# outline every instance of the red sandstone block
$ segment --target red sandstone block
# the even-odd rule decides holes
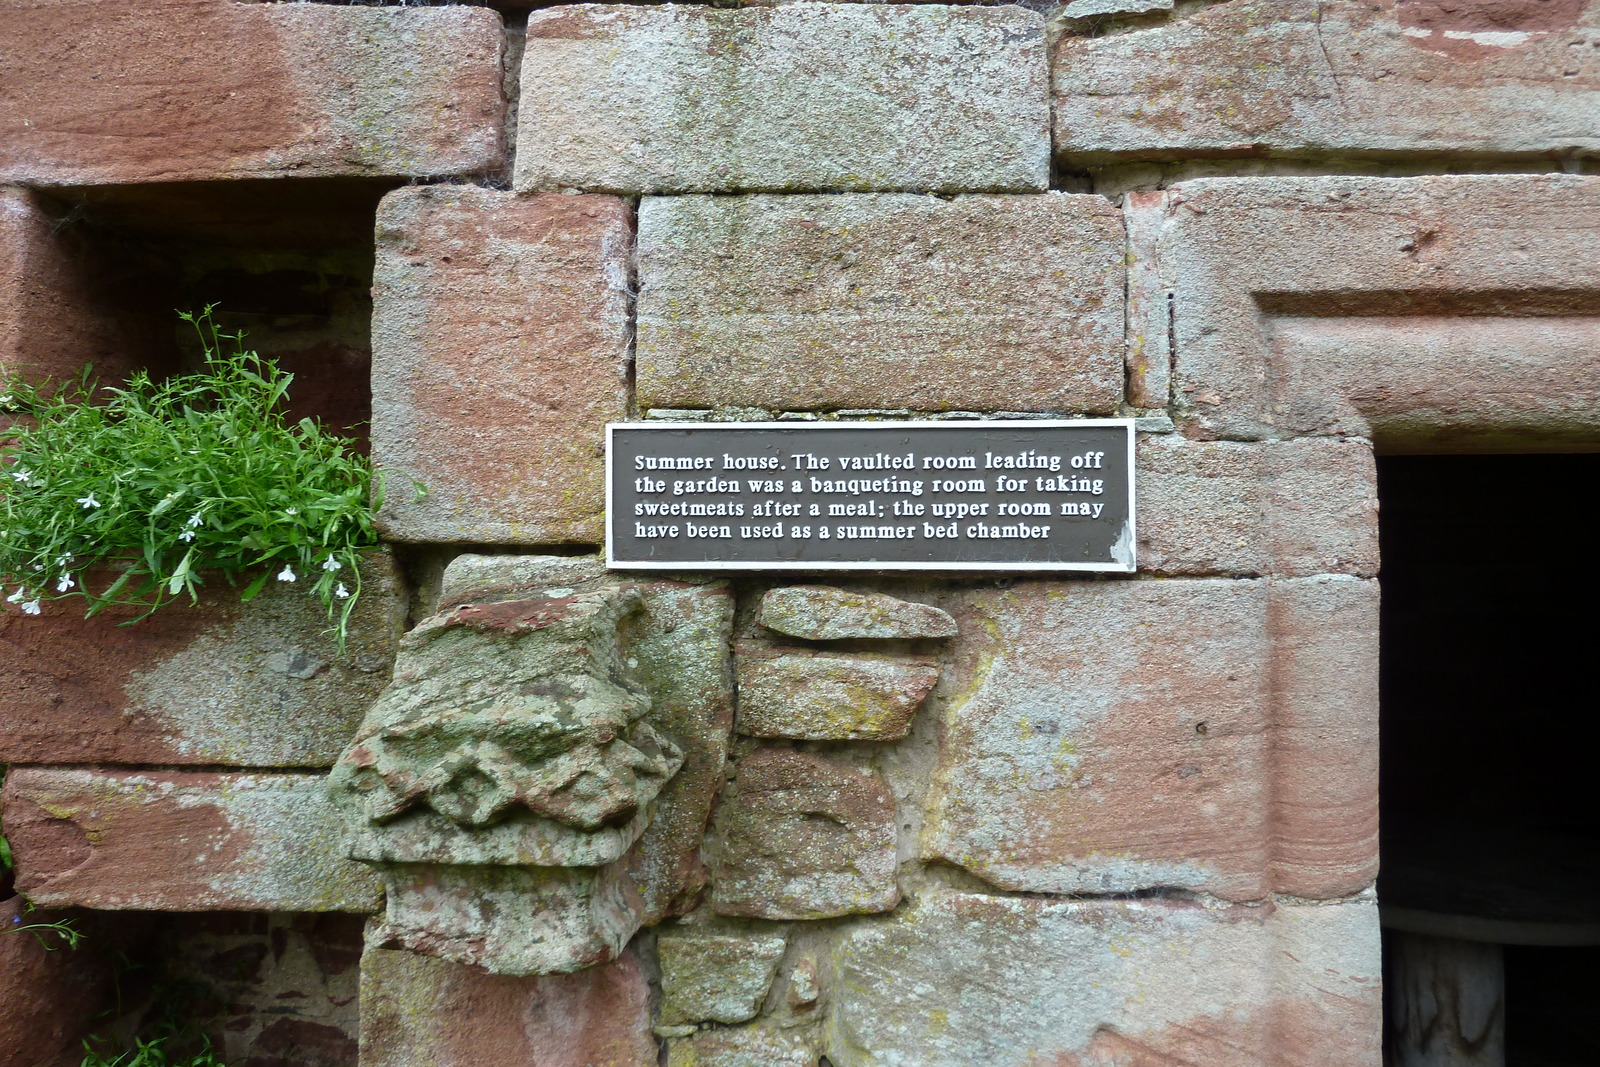
[[[1147,289],[1134,300],[1150,307],[1158,292],[1170,290],[1177,401],[1191,435],[1250,439],[1306,435],[1370,436],[1383,451],[1500,451],[1600,443],[1600,268],[1600,177],[1482,176],[1213,179],[1184,183],[1129,206],[1150,216],[1137,222],[1133,284]]]
[[[394,540],[526,544],[600,541],[603,515],[603,426],[626,415],[632,221],[626,202],[609,196],[516,196],[472,187],[436,186],[402,189],[386,197],[379,209],[373,343],[373,459],[389,476],[388,494],[378,520],[386,535]],[[417,500],[408,479],[426,486],[427,495]]]
[[[1461,152],[1544,156],[1593,150],[1600,142],[1600,4],[1589,0],[1373,3],[1368,0],[1238,0],[1196,7],[1135,32],[1107,34],[1089,23],[1059,37],[1052,54],[1055,151],[1064,163],[1251,155],[1324,155],[1336,153]]]
[[[1059,1067],[1379,1067],[1381,1056],[1381,963],[1377,909],[1370,897],[1331,904],[1211,907],[1188,901],[1060,900],[933,891],[882,921],[850,927],[836,947],[827,1025],[827,1057],[835,1064],[1020,1065]],[[789,1061],[717,1060],[718,1064]]]
[[[105,314],[104,301],[95,301],[86,283],[84,262],[73,233],[58,226],[58,214],[39,194],[18,188],[0,187],[0,389],[11,374],[25,374],[31,379],[69,380],[91,361],[101,379],[122,380],[133,368],[127,357],[127,345]]]
[[[1376,471],[1369,443],[1312,439],[1265,443],[1192,441],[1178,434],[1141,435],[1137,447],[1139,569],[1163,575],[1300,575],[1346,573],[1375,578],[1378,567]]]
[[[638,383],[640,406],[687,407],[746,405],[779,409],[894,408],[1110,413],[1123,396],[1124,236],[1120,213],[1102,197],[1049,193],[1013,196],[966,195],[949,200],[909,194],[645,198],[640,209]]]
[[[898,902],[895,801],[884,780],[838,760],[784,748],[760,748],[741,759],[716,811],[711,906],[718,914],[768,919],[812,919],[892,910]]]
[[[116,608],[85,620],[81,601],[46,602],[37,617],[13,609],[0,612],[0,676],[7,680],[0,698],[0,762],[68,764],[91,763],[331,767],[370,704],[387,683],[408,603],[391,557],[374,552],[363,566],[363,589],[351,621],[346,651],[339,653],[322,606],[299,587],[273,583],[249,604],[217,577],[198,605],[176,602],[138,624],[118,626],[137,612]]]
[[[218,0],[132,0],[95,6],[91,18],[77,0],[5,0],[0,5],[0,53],[6,56],[4,93],[0,93],[0,179],[60,186],[296,176],[410,176],[484,173],[503,163],[502,18],[495,12],[474,8],[401,9],[275,4],[250,5]]]
[[[1231,900],[1257,899],[1275,891],[1323,899],[1355,893],[1372,881],[1377,865],[1377,587],[1353,577],[1316,579],[1022,583],[1009,590],[971,590],[947,605],[965,635],[989,635],[958,643],[946,674],[952,698],[945,710],[922,844],[924,858],[953,863],[1008,891],[1059,893],[1122,893],[1162,886],[1203,890]]]
[[[396,950],[368,947],[361,964],[361,1064],[365,1067],[505,1067],[514,1063],[546,1067],[656,1067],[657,1045],[650,1031],[650,991],[647,981],[631,951],[610,963],[573,974],[524,978],[490,974],[477,968]]]
[[[149,772],[11,767],[3,789],[4,829],[16,857],[18,890],[40,905],[149,910],[372,911],[378,909],[379,883],[366,867],[344,857],[342,821],[327,798],[323,775]]]

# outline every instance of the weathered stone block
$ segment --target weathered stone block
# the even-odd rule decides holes
[[[758,616],[761,625],[783,635],[810,640],[945,638],[957,633],[954,622],[947,613],[934,606],[901,600],[881,593],[856,591],[823,586],[788,586],[770,590],[763,594]]]
[[[838,1067],[884,1064],[1097,1067],[1108,1064],[1184,1064],[1199,1067],[1377,1067],[1380,1063],[1380,953],[1377,908],[1370,898],[1336,904],[1215,908],[1177,901],[1058,901],[945,892],[928,895],[886,921],[854,926],[835,951],[840,984],[827,1012],[826,1055]]]
[[[351,619],[346,651],[339,653],[324,609],[300,587],[273,582],[248,604],[218,578],[197,606],[179,600],[132,627],[116,625],[137,616],[136,610],[110,609],[86,621],[80,601],[45,602],[39,617],[0,612],[0,673],[8,682],[0,702],[0,758],[10,762],[324,767],[331,765],[361,719],[362,711],[387,684],[406,610],[406,597],[391,557],[374,552],[363,565],[361,595]]]
[[[40,185],[81,185],[306,176],[404,176],[483,174],[502,166],[505,103],[501,85],[502,19],[492,11],[468,8],[383,10],[315,5],[238,4],[219,0],[133,0],[106,8],[88,23],[71,0],[7,1],[0,16],[0,50],[7,54],[7,93],[0,112],[0,179]]]
[[[324,776],[304,774],[224,774],[201,772],[71,770],[13,767],[6,776],[3,794],[5,831],[17,859],[17,889],[41,905],[173,911],[240,910],[373,912],[380,902],[377,878],[341,854],[342,824],[325,794]]]
[[[598,196],[520,197],[469,186],[405,188],[387,196],[379,208],[373,337],[373,458],[391,476],[378,524],[395,540],[526,544],[600,541],[603,515],[603,426],[626,415],[632,221],[624,200]],[[427,487],[419,500],[408,480]]]
[[[1124,234],[1118,211],[1101,197],[1051,193],[1032,196],[963,196],[948,200],[910,194],[645,198],[639,212],[638,402],[645,407],[713,407],[742,404],[776,409],[909,408],[1109,413],[1123,396]]]
[[[635,583],[644,600],[644,621],[631,650],[645,676],[653,679],[654,719],[667,734],[677,739],[684,765],[659,795],[658,814],[630,855],[630,871],[643,901],[642,922],[647,926],[696,906],[707,878],[700,854],[712,806],[724,783],[728,741],[733,721],[734,687],[730,641],[734,604],[730,588],[722,583],[701,586],[658,580]]]
[[[1192,441],[1178,434],[1141,436],[1136,447],[1140,569],[1167,575],[1302,575],[1341,572],[1376,577],[1378,556],[1376,471],[1371,448],[1366,442],[1305,439],[1264,444]]]
[[[915,714],[938,681],[940,672],[934,658],[861,653],[831,653],[746,642],[737,647],[738,697],[738,732],[750,736],[821,740],[894,740],[904,737]]]
[[[1377,864],[1377,587],[1352,577],[1278,580],[1019,584],[1009,590],[972,590],[950,606],[968,639],[954,649],[951,687],[921,846],[926,857],[955,864],[1004,889],[1027,892],[1122,893],[1157,887],[1183,887],[1242,901],[1277,892],[1316,898],[1345,896],[1371,883]]]
[[[361,1064],[365,1067],[505,1067],[512,1064],[536,1064],[540,1067],[656,1067],[658,1050],[650,1031],[650,990],[632,954],[578,974],[525,978],[488,974],[479,969],[402,951],[368,948],[361,965]]]
[[[1600,443],[1600,318],[1592,314],[1600,287],[1600,246],[1586,237],[1600,222],[1600,177],[1544,176],[1216,179],[1185,183],[1134,204],[1129,211],[1155,213],[1131,228],[1142,236],[1135,246],[1134,284],[1170,291],[1178,402],[1190,419],[1190,435],[1252,439],[1321,434],[1372,437],[1384,451],[1500,451]]]
[[[774,979],[787,942],[780,936],[690,936],[660,936],[657,945],[662,975],[661,1024],[670,1025],[711,1021],[728,1024],[745,1022],[757,1015]]]
[[[1041,17],[1018,8],[971,8],[936,5],[805,5],[725,10],[684,5],[637,7],[585,4],[537,10],[529,18],[522,72],[515,182],[519,192],[570,188],[619,192],[870,190],[990,191],[1045,189],[1048,181],[1047,74]]]
[[[492,973],[515,976],[564,974],[591,968],[617,958],[640,925],[640,903],[621,866],[533,866],[406,863],[378,865],[385,887],[384,915],[372,926],[372,943],[482,968]]]
[[[774,748],[759,750],[739,760],[734,778],[717,811],[715,825],[720,839],[713,864],[711,904],[719,914],[775,919],[808,919],[892,909],[898,903],[895,803],[883,780],[821,756]]]
[[[668,1046],[667,1067],[814,1067],[818,1062],[818,1042],[812,1028],[792,1029],[761,1025],[753,1025],[729,1029],[709,1028],[686,1038],[671,1039]]]
[[[1101,35],[1093,25],[1058,38],[1052,57],[1056,152],[1064,163],[1252,155],[1324,155],[1333,153],[1456,152],[1546,156],[1600,147],[1600,51],[1592,46],[1600,25],[1600,6],[1580,0],[1551,3],[1371,3],[1364,0],[1325,0],[1312,6],[1293,0],[1242,0],[1198,8],[1139,32]]]

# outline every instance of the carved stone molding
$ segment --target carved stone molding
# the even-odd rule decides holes
[[[732,603],[727,591],[667,581],[639,583],[606,574],[595,560],[467,556],[452,564],[438,610],[402,639],[394,681],[374,705],[331,776],[331,788],[347,819],[350,855],[377,867],[388,888],[387,912],[374,940],[513,975],[564,973],[613,959],[645,920],[655,921],[693,873],[672,850],[636,848],[661,810],[663,790],[685,766],[691,748],[696,779],[719,769],[727,732],[727,629]],[[710,801],[693,788],[674,794],[697,838]]]

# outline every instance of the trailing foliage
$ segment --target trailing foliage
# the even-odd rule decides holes
[[[243,582],[242,599],[254,598],[269,581],[304,582],[330,613],[342,647],[351,611],[360,593],[359,553],[378,544],[372,525],[371,465],[343,439],[307,418],[290,425],[283,411],[292,376],[243,346],[244,334],[220,331],[209,306],[199,315],[179,314],[198,331],[205,353],[204,371],[157,382],[141,371],[99,403],[87,368],[76,380],[45,390],[14,379],[0,402],[17,420],[0,452],[4,500],[0,508],[0,579],[15,589],[4,600],[24,613],[38,614],[41,600],[82,596],[91,615],[113,604],[143,608],[140,619],[177,597],[195,599],[205,571],[219,572],[231,583]],[[86,576],[101,567],[121,572],[102,583]]]
[[[149,1040],[134,1039],[134,1048],[114,1057],[95,1050],[94,1045],[100,1043],[92,1038],[83,1042],[86,1054],[79,1067],[227,1067],[215,1054],[208,1040],[204,1040],[199,1051],[191,1055],[178,1055],[175,1059],[169,1051],[167,1037],[158,1036]]]
[[[74,925],[74,920],[66,919],[45,923],[29,922],[20,914],[13,917],[10,926],[0,926],[0,935],[11,933],[30,933],[46,951],[53,951],[63,945],[75,950],[86,935]],[[32,911],[33,907],[29,903],[24,911]]]

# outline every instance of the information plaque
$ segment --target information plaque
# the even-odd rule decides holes
[[[607,427],[607,549],[609,566],[619,569],[1134,571],[1133,420],[1018,421],[614,424]]]

